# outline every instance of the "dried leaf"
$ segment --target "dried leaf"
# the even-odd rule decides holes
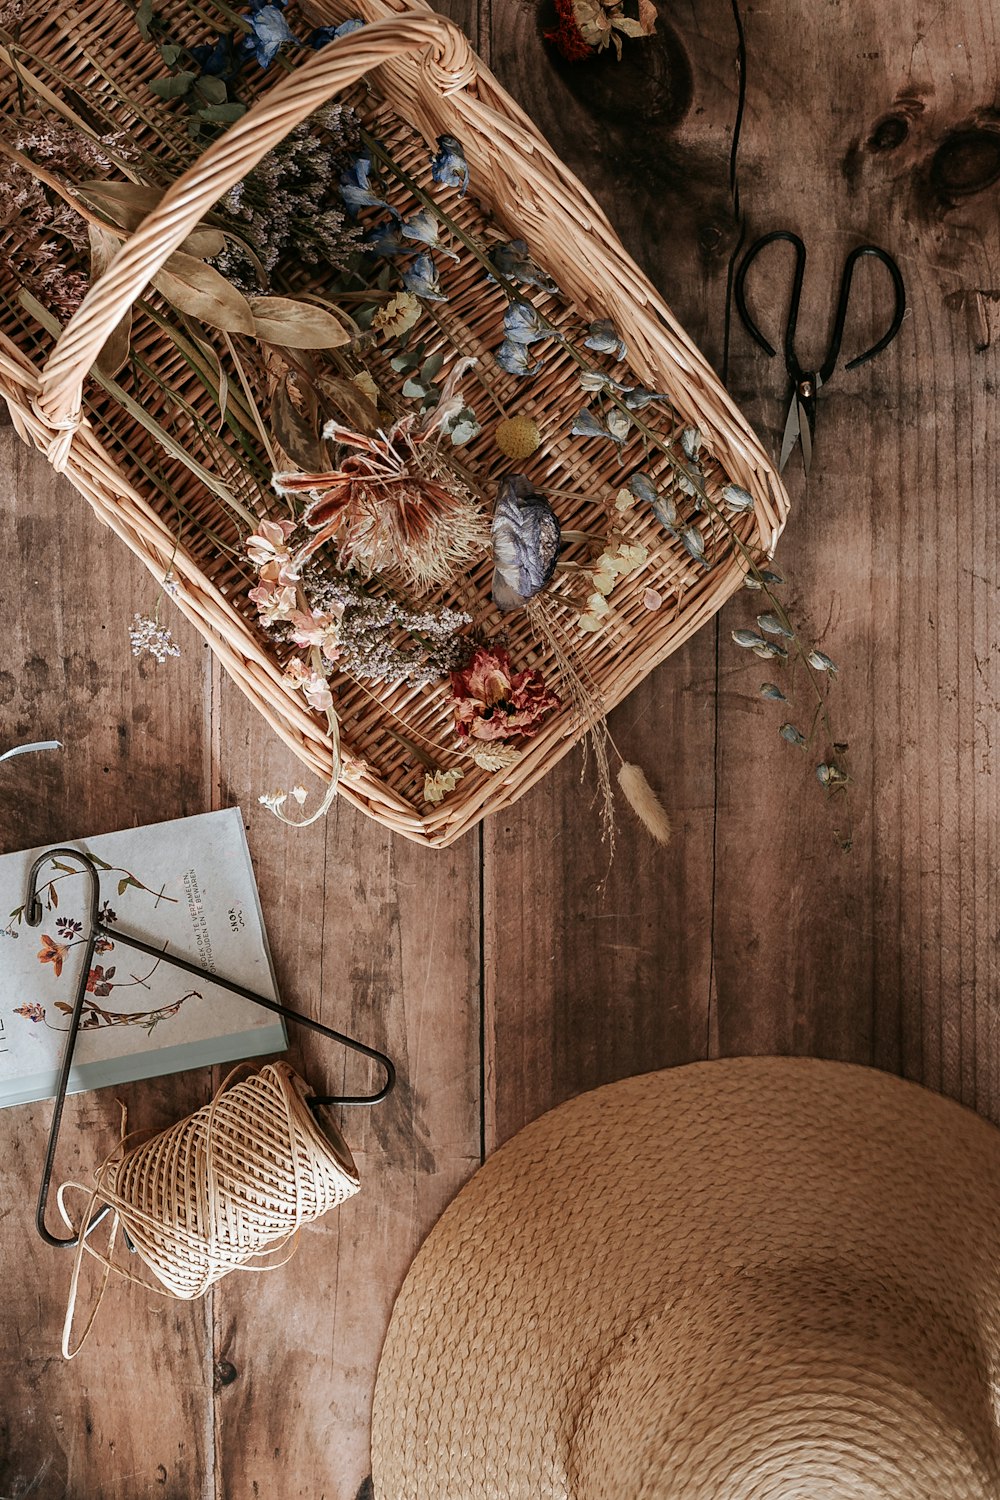
[[[377,431],[380,421],[377,407],[353,381],[336,377],[324,377],[319,382],[319,388],[323,396],[337,408],[349,428],[364,434],[371,434]]]
[[[622,15],[613,17],[612,24],[615,29],[630,37],[641,38],[648,34],[647,29],[641,22]]]
[[[379,398],[379,388],[370,373],[366,370],[362,370],[351,377],[351,381],[364,396],[371,401],[373,405],[377,406]]]
[[[153,279],[153,285],[174,307],[208,325],[225,331],[253,335],[255,331],[254,317],[247,299],[218,271],[194,257],[177,251],[170,257],[165,266]]]
[[[123,229],[132,233],[159,205],[164,194],[160,189],[146,185],[128,182],[95,180],[84,182],[77,190],[83,201]],[[211,259],[222,253],[225,246],[225,236],[220,230],[199,224],[186,238],[180,247],[181,251],[201,259]]]
[[[330,469],[330,456],[326,445],[320,435],[320,415],[312,392],[307,392],[298,405],[294,399],[287,378],[275,388],[271,403],[270,423],[275,439],[293,464],[307,473],[323,473]]]
[[[95,367],[108,377],[114,377],[122,368],[128,360],[132,328],[132,311],[130,307],[108,337],[95,362]],[[91,279],[92,285],[104,272],[121,249],[121,242],[114,234],[91,223],[88,227],[91,253]]]
[[[260,341],[295,349],[328,349],[341,346],[351,341],[351,335],[333,315],[320,307],[285,297],[268,296],[250,298],[256,336]]]

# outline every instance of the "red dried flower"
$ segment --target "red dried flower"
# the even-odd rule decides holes
[[[569,62],[587,61],[594,56],[594,49],[585,41],[577,23],[572,0],[554,0],[557,17],[557,25],[544,33],[545,39],[553,43]]]
[[[539,731],[542,720],[562,702],[546,685],[541,673],[535,669],[513,672],[508,654],[504,649],[479,646],[465,669],[450,674],[455,703],[455,725],[459,738],[481,741],[505,741],[519,737],[529,738]]]

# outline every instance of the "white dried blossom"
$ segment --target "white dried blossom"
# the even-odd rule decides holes
[[[137,658],[148,655],[160,664],[169,657],[178,657],[181,653],[180,648],[174,641],[168,628],[159,624],[154,618],[134,613],[133,623],[129,630],[132,655]]]
[[[432,804],[439,804],[447,793],[452,791],[464,774],[461,769],[456,768],[448,770],[438,770],[433,773],[426,773],[423,794],[425,801]]]
[[[267,792],[259,795],[258,799],[259,803],[273,812],[278,811],[287,799],[287,795],[286,791],[276,790],[271,792]]]

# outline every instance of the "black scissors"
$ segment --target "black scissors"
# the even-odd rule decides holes
[[[839,356],[849,302],[854,269],[861,256],[873,256],[888,269],[894,289],[895,305],[889,328],[871,347],[845,364],[845,370],[852,370],[872,359],[887,347],[899,332],[906,306],[904,282],[897,262],[882,249],[870,244],[861,245],[850,252],[844,263],[832,337],[824,362],[818,370],[804,371],[796,358],[795,345],[798,313],[806,261],[806,247],[799,235],[786,231],[774,231],[757,240],[746,252],[735,277],[734,294],[740,318],[755,341],[771,357],[777,352],[763,335],[748,311],[745,294],[746,277],[751,265],[766,246],[777,241],[786,241],[795,247],[796,262],[784,339],[784,359],[791,386],[790,399],[780,452],[779,471],[784,469],[797,440],[801,443],[805,473],[809,473],[815,427],[816,394],[833,374]]]

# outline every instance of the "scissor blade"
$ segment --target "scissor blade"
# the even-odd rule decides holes
[[[800,419],[797,392],[793,391],[787,414],[780,453],[779,464],[779,472],[783,472],[794,446],[800,435]]]
[[[804,473],[808,478],[812,455],[812,434],[807,411],[800,404],[799,409],[799,434],[802,448]]]

